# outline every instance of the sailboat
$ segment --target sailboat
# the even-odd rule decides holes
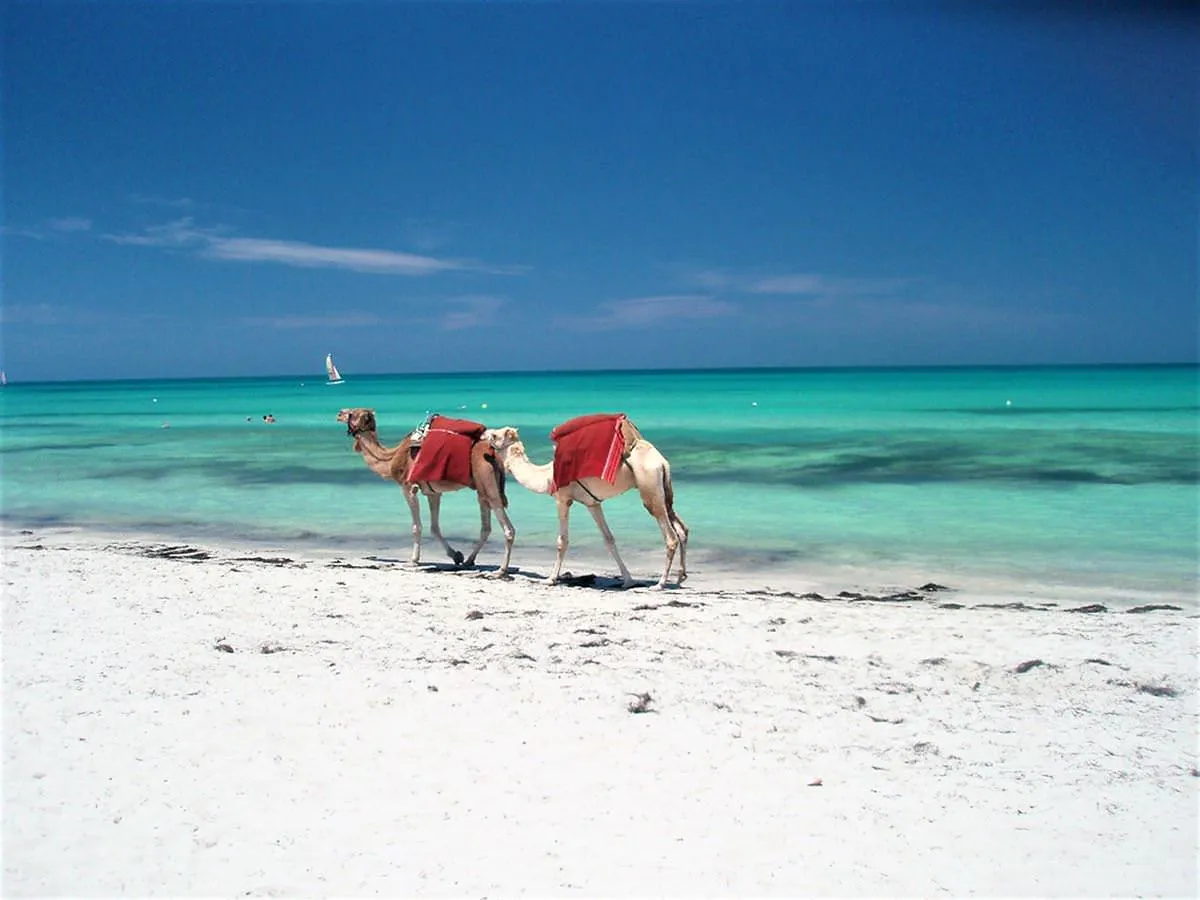
[[[331,354],[326,355],[325,365],[328,376],[327,384],[331,385],[343,383],[343,379],[335,365]]]
[[[7,386],[8,381],[7,380],[6,373],[2,370],[0,370],[0,386]]]

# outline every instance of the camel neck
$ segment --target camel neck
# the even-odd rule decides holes
[[[505,452],[503,461],[506,468],[521,485],[527,489],[536,493],[549,494],[553,483],[553,468],[552,463],[538,465],[531,462],[526,455],[523,445],[517,444],[508,448]]]
[[[390,477],[390,467],[395,454],[401,445],[392,448],[388,448],[381,445],[375,432],[367,432],[356,435],[354,449],[359,453],[370,468],[382,477]]]

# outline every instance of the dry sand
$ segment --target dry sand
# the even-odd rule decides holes
[[[618,896],[642,895],[1045,896],[1195,896],[1197,887],[1197,617],[1186,610],[1070,612],[1051,587],[1021,598],[1025,608],[999,608],[966,591],[927,591],[889,600],[815,599],[746,589],[746,581],[696,573],[685,589],[616,591],[545,585],[542,568],[508,581],[356,558],[262,554],[202,545],[199,554],[72,532],[6,532],[3,558],[3,894],[27,895]]]

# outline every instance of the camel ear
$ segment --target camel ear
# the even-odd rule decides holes
[[[499,429],[489,429],[485,432],[488,442],[493,449],[499,449],[516,439],[516,429],[511,427],[503,427]]]

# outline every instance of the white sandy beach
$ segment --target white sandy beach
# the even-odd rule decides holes
[[[378,561],[194,544],[203,559],[153,543],[63,531],[8,532],[3,554],[3,895],[757,896],[1195,896],[1197,892],[1197,619],[1194,606],[1181,610],[1078,612],[1051,585],[1022,595],[1022,609],[963,590],[917,592],[908,600],[803,599],[812,585],[695,572],[685,588],[664,592],[547,586],[537,565],[507,581]],[[895,592],[861,577],[846,589]],[[630,711],[637,694],[650,694],[647,712]]]

